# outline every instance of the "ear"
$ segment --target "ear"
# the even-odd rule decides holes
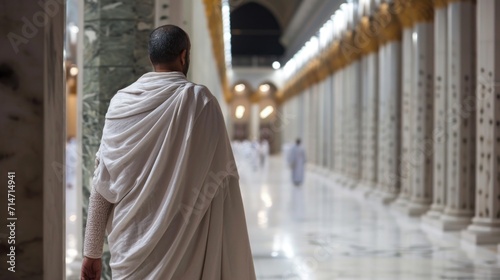
[[[184,65],[186,64],[187,51],[185,48],[181,53],[181,64]]]

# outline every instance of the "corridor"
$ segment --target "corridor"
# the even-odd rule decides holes
[[[95,190],[114,211],[99,213],[108,219],[103,224],[116,226],[115,216],[140,220],[142,228],[160,229],[155,236],[167,239],[175,225],[159,218],[160,228],[133,214],[114,215],[139,200],[146,206],[136,208],[146,216],[154,216],[158,209],[169,215],[182,215],[186,199],[190,214],[221,202],[213,197],[180,195],[190,187],[197,193],[212,186],[162,178],[174,173],[187,180],[213,173],[197,171],[198,165],[227,163],[226,167],[235,167],[229,151],[229,141],[234,148],[257,279],[339,279],[388,280],[469,279],[500,280],[500,0],[129,0],[125,1],[21,0],[0,3],[0,122],[4,133],[0,143],[0,172],[4,178],[2,219],[14,228],[0,232],[0,260],[10,268],[0,270],[0,279],[78,279],[86,260],[102,265],[101,280],[120,279],[112,274],[110,261],[122,254],[138,269],[145,273],[156,272],[141,265],[155,260],[159,272],[193,271],[172,258],[171,263],[149,254],[158,248],[149,239],[142,240],[151,247],[149,252],[136,252],[116,244],[138,244],[132,241],[95,244],[96,255],[85,254],[84,241],[93,229],[89,196]],[[149,79],[143,91],[125,92],[144,78],[164,75],[179,78],[179,83],[201,85],[207,101],[199,106],[187,101],[191,95],[174,93],[174,81],[152,90]],[[170,155],[152,151],[165,143],[187,143],[186,139],[206,144],[224,142],[197,152],[189,151],[190,166]],[[247,239],[233,243],[244,246],[243,269],[226,265],[241,278],[225,275],[224,280],[253,280]],[[154,112],[175,130],[162,125],[132,131],[130,124]],[[301,185],[303,164],[307,163],[305,181],[300,188],[294,186],[285,160],[289,147],[297,154],[294,182]],[[129,105],[127,115],[135,121],[114,126],[113,103]],[[185,255],[185,262],[201,270],[224,266],[202,264],[211,253]],[[116,139],[104,133],[106,125],[123,130],[117,133],[126,145],[117,145],[125,152],[117,152],[104,142]],[[197,109],[166,112],[164,106],[176,98]],[[137,192],[124,191],[120,199],[103,196],[110,191],[105,188],[134,186]],[[155,204],[139,197],[156,197],[157,191],[183,190]],[[157,279],[190,280],[198,277],[145,277],[132,270],[125,279]],[[182,41],[165,36],[151,36],[155,31],[173,28],[182,34]],[[152,170],[140,162],[149,156],[170,167]],[[238,212],[231,229],[242,229],[243,210],[238,196]],[[101,147],[109,148],[108,160],[99,166]],[[220,235],[228,242],[247,235],[241,233]],[[187,234],[178,233],[179,244],[191,244]],[[196,218],[189,221],[189,230],[203,228]],[[122,230],[134,232],[139,223],[131,222]],[[142,140],[144,151],[131,144],[130,139]],[[214,184],[219,187],[235,183],[234,179]],[[216,115],[216,119],[200,117],[202,112]],[[131,175],[123,185],[114,179]],[[215,138],[192,135],[199,130]],[[213,156],[227,156],[222,160],[207,160]],[[143,98],[146,103],[122,101]],[[114,156],[128,154],[122,163]],[[193,151],[204,146],[192,143]],[[154,59],[172,54],[169,59]],[[198,123],[196,131],[188,127]]]
[[[297,201],[293,196],[295,190],[289,179],[289,171],[285,166],[281,157],[272,157],[268,165],[262,169],[253,170],[249,163],[244,159],[239,159],[240,180],[247,218],[256,271],[258,279],[336,280],[353,279],[393,280],[466,279],[500,279],[500,269],[494,247],[478,247],[474,249],[464,246],[462,250],[458,233],[444,235],[422,229],[420,218],[409,218],[365,198],[360,190],[341,187],[317,172],[309,170],[301,190],[304,201],[302,209],[297,209]]]

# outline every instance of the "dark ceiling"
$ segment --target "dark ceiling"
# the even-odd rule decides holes
[[[289,22],[297,9],[300,1],[296,0],[266,0],[255,1],[247,0],[231,1],[231,38],[232,60],[233,66],[265,66],[270,67],[273,61],[279,60],[285,54],[285,49],[280,40],[286,26]]]
[[[281,29],[276,19],[270,11],[261,5],[256,3],[247,3],[234,10],[231,14],[231,31],[232,35],[231,40],[233,56],[245,55],[268,56],[280,56],[284,54],[284,48],[279,41],[282,34]]]

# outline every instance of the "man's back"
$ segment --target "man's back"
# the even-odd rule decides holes
[[[101,272],[101,261],[104,227],[107,223],[108,240],[111,256],[110,265],[114,279],[151,279],[254,280],[255,275],[238,180],[238,175],[221,111],[217,101],[205,87],[188,82],[186,78],[190,60],[189,55],[191,46],[189,37],[180,27],[165,24],[151,32],[148,45],[149,57],[156,71],[145,74],[130,86],[118,92],[112,99],[107,113],[100,147],[96,157],[96,167],[90,199],[84,246],[85,257],[82,266],[82,279],[95,279]]]
[[[252,279],[253,266],[249,266],[252,262],[238,182],[238,176],[221,111],[216,100],[205,87],[187,82],[181,72],[147,73],[131,86],[118,92],[113,99],[108,111],[99,152],[99,164],[94,177],[94,188],[108,201],[114,204],[107,226],[111,257],[111,266],[114,279],[224,279],[221,274],[230,272],[240,262],[247,275]],[[223,260],[223,253],[233,257]]]

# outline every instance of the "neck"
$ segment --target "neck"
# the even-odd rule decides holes
[[[154,68],[155,72],[182,72],[182,70],[177,67],[176,67],[169,65],[154,65]]]

